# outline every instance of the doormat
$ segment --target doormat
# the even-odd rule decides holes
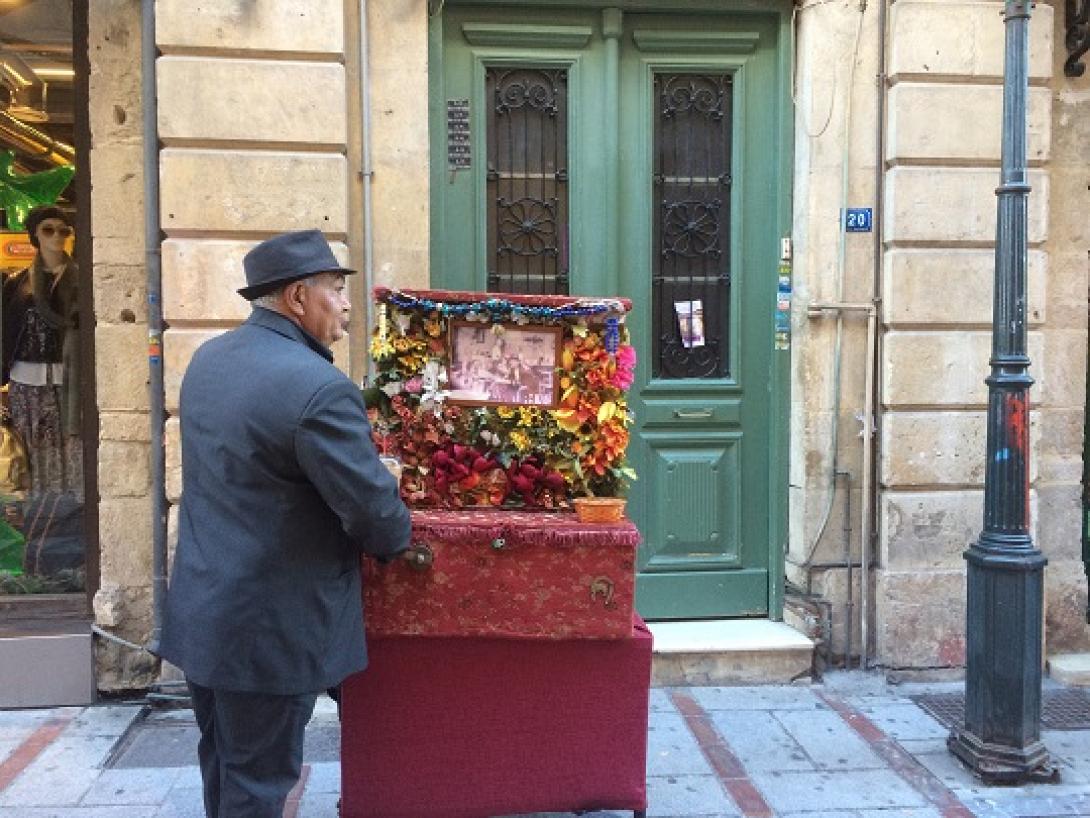
[[[1041,728],[1045,730],[1090,730],[1090,691],[1079,689],[1045,691],[1042,696]],[[965,697],[963,692],[919,695],[910,697],[918,706],[946,727],[952,729],[962,726],[964,721]]]

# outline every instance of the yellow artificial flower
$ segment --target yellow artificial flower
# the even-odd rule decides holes
[[[575,410],[571,409],[558,409],[551,412],[559,427],[564,430],[573,434],[579,431],[580,427],[582,426],[583,420]]]
[[[370,350],[372,358],[376,360],[382,360],[394,354],[395,350],[388,339],[377,335],[371,338]]]
[[[424,323],[424,328],[427,334],[432,337],[439,337],[442,333],[442,325],[438,313],[433,312]]]
[[[500,417],[504,419],[508,419],[512,418],[515,414],[515,410],[509,406],[504,405],[497,408],[497,412]]]
[[[526,452],[530,447],[531,443],[527,434],[518,430],[516,430],[510,433],[510,439],[520,453]]]

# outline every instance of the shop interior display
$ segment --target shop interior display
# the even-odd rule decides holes
[[[24,327],[25,317],[20,305],[30,303],[31,276],[26,272],[45,260],[24,230],[27,216],[34,207],[56,204],[71,226],[76,209],[75,186],[76,77],[73,62],[73,5],[71,0],[25,0],[0,5],[0,269],[5,285],[4,322]],[[77,423],[65,423],[55,402],[25,399],[31,394],[25,388],[12,400],[11,383],[3,383],[4,419],[0,433],[0,594],[60,593],[81,591],[85,586],[82,471]],[[34,298],[51,309],[38,311],[55,324],[59,305],[75,306],[75,289],[53,283],[46,288],[53,294],[45,300],[40,293]],[[44,474],[44,463],[56,461],[44,450],[43,429],[51,441],[63,437],[65,470],[63,481]],[[71,259],[75,239],[70,229],[63,246],[64,267],[45,271],[52,282],[80,277]],[[66,308],[64,319],[75,335],[74,313]],[[49,368],[51,378],[61,371],[60,365]],[[78,383],[69,397],[78,402]],[[37,319],[26,326],[43,327]],[[61,264],[53,257],[47,264]]]

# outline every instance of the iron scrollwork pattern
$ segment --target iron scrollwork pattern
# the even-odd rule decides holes
[[[1066,29],[1065,44],[1069,55],[1064,64],[1064,72],[1066,77],[1080,77],[1085,73],[1086,67],[1081,61],[1090,49],[1090,0],[1065,0],[1065,19]]]
[[[560,69],[493,67],[486,69],[486,94],[491,103],[487,127],[487,157],[488,245],[490,249],[488,288],[497,291],[538,294],[565,294],[568,290],[568,276],[567,71]]]
[[[655,78],[654,189],[657,212],[654,225],[655,256],[652,274],[653,294],[653,375],[659,378],[720,378],[729,376],[730,234],[731,138],[732,81],[729,74],[657,74]],[[702,312],[702,325],[692,317],[698,305]],[[688,318],[678,309],[690,311]]]

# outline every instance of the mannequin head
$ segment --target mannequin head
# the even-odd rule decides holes
[[[25,220],[25,226],[31,243],[40,252],[45,252],[51,255],[63,254],[65,244],[72,231],[68,218],[62,210],[54,206],[42,206],[32,210]]]

